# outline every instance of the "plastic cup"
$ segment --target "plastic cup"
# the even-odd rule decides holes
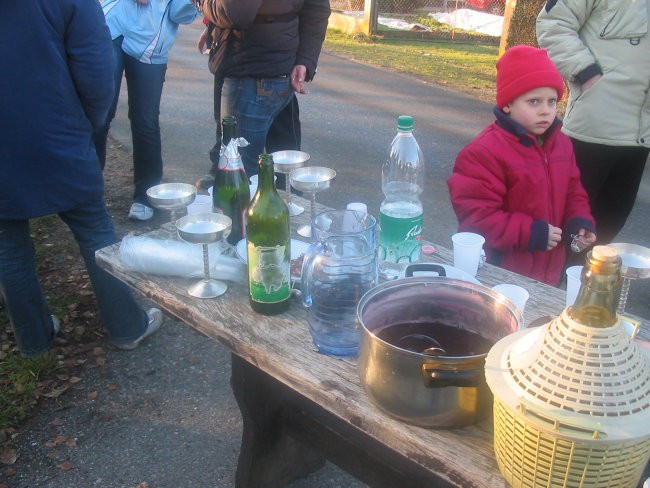
[[[468,273],[473,277],[476,276],[481,256],[482,247],[485,241],[484,237],[476,233],[464,232],[453,234],[452,239],[453,245],[454,267],[458,268]]]
[[[500,284],[493,287],[492,289],[500,293],[508,298],[518,308],[522,315],[523,315],[526,303],[529,297],[529,292],[524,288],[520,286],[513,284]]]
[[[212,206],[213,204],[211,195],[196,195],[194,202],[187,207],[187,215],[198,213],[212,213]]]
[[[583,266],[572,266],[566,269],[567,283],[566,303],[566,307],[572,306],[576,299],[580,288],[581,282],[581,275]]]

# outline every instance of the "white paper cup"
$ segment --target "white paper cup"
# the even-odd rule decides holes
[[[475,233],[463,232],[452,235],[454,262],[454,267],[458,268],[466,272],[472,276],[476,276],[477,270],[479,265],[482,248],[485,241],[484,237]]]
[[[196,195],[194,202],[187,206],[187,215],[198,213],[212,213],[212,197],[209,195]]]
[[[581,275],[583,266],[572,266],[566,269],[567,283],[566,303],[566,307],[572,306],[576,299],[580,288],[581,282]]]
[[[509,299],[518,308],[522,315],[523,315],[526,303],[529,298],[529,292],[524,288],[520,286],[513,284],[500,284],[493,287],[492,289],[500,293]]]

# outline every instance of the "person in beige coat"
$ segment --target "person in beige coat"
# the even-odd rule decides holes
[[[583,185],[587,192],[598,230],[598,243],[605,244],[613,241],[624,225],[633,207],[650,149],[650,39],[648,33],[650,17],[650,0],[548,0],[538,16],[536,25],[538,44],[546,50],[569,85],[570,94],[563,122],[563,131],[571,137]]]

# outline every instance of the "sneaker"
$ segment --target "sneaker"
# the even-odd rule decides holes
[[[154,210],[150,207],[141,203],[136,203],[132,204],[128,215],[130,219],[143,221],[151,219],[153,216]]]
[[[56,335],[59,333],[60,329],[60,322],[58,318],[56,316],[52,315],[51,316],[54,331],[54,335]]]
[[[141,341],[154,334],[160,327],[162,325],[163,317],[162,311],[156,308],[152,308],[147,311],[148,321],[147,328],[141,336],[134,341],[124,344],[115,345],[116,348],[124,350],[132,350],[138,347]]]

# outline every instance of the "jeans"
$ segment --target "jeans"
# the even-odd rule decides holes
[[[106,142],[111,121],[115,118],[123,72],[127,81],[128,97],[128,116],[130,120],[133,148],[134,178],[134,190],[133,201],[149,205],[146,193],[147,189],[160,183],[162,179],[163,169],[160,128],[159,121],[160,105],[167,64],[145,64],[124,53],[121,48],[123,37],[118,37],[113,42],[116,63],[115,78],[115,94],[105,124],[95,132],[94,139],[96,149],[102,168],[105,164],[106,150]]]
[[[24,357],[36,357],[46,352],[54,338],[54,333],[50,310],[37,276],[34,245],[30,239],[29,220],[0,220],[0,289],[16,338],[19,349]],[[59,213],[59,217],[69,226],[76,240],[85,263],[96,297],[101,319],[106,329],[109,342],[119,345],[131,342],[143,335],[149,319],[127,285],[97,266],[95,259],[95,251],[117,242],[110,218],[102,202],[98,200],[82,207]]]
[[[224,79],[221,94],[221,116],[233,115],[237,118],[239,135],[248,141],[249,146],[240,148],[240,152],[246,173],[249,177],[258,173],[258,159],[260,154],[264,152],[268,134],[275,118],[294,99],[294,92],[290,85],[290,77],[285,77],[258,79],[247,77],[237,78],[229,77]]]

